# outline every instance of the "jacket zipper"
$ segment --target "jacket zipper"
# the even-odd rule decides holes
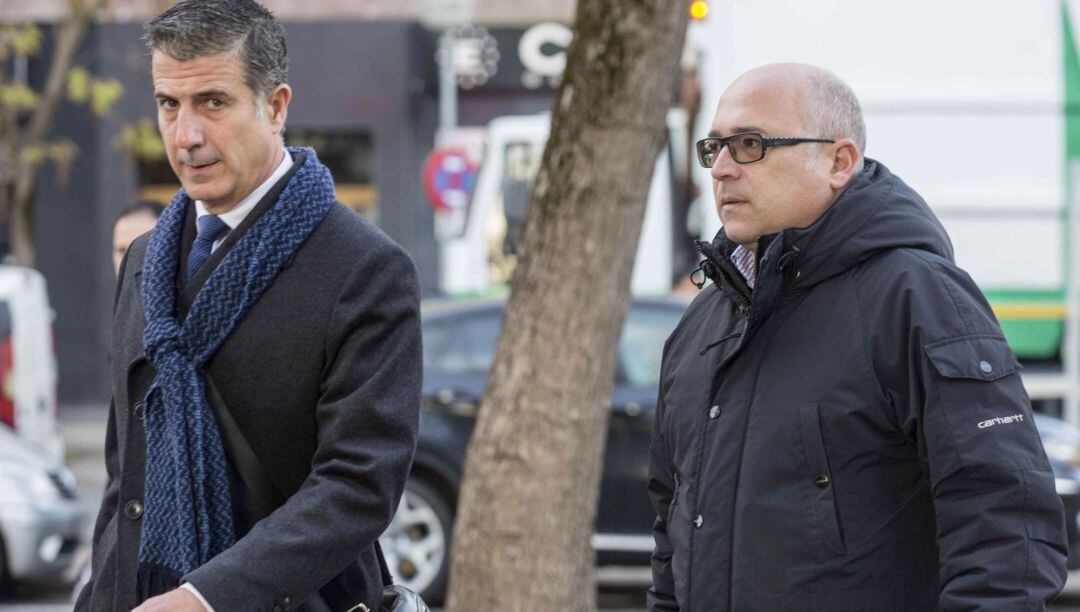
[[[725,294],[731,297],[739,311],[746,316],[751,308],[751,299],[739,289],[731,279],[729,271],[725,262],[718,261],[711,256],[706,250],[704,241],[694,241],[695,247],[702,255],[705,259],[716,271],[716,275],[711,275],[705,270],[704,263],[702,269],[706,272],[706,276],[713,279],[720,287]]]

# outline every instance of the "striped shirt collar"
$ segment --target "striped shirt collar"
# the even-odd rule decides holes
[[[746,281],[749,288],[753,291],[755,284],[757,271],[756,264],[756,256],[754,252],[739,244],[733,251],[730,258],[735,267],[742,275]]]

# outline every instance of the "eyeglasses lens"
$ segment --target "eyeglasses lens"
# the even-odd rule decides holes
[[[734,137],[728,144],[732,156],[735,161],[741,163],[751,162],[760,160],[763,156],[763,144],[761,136],[754,134],[745,134]]]
[[[761,136],[757,134],[744,134],[729,138],[725,144],[724,139],[711,137],[703,139],[697,143],[697,151],[700,164],[708,169],[712,167],[723,146],[728,146],[730,155],[738,163],[746,163],[758,161],[764,157],[764,144]]]
[[[720,149],[719,139],[713,138],[706,138],[698,142],[698,153],[699,161],[703,167],[711,168]]]

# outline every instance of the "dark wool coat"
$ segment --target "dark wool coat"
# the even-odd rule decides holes
[[[728,258],[734,247],[721,232],[704,267],[715,283],[701,291],[666,344],[651,453],[650,494],[657,513],[649,610],[739,611],[808,610],[1039,610],[1064,585],[1067,545],[1062,507],[1014,357],[987,302],[967,274],[955,266],[947,234],[920,197],[881,164],[871,161],[829,210],[809,228],[788,230],[761,239],[758,284],[751,296]]]
[[[341,204],[336,204],[208,362],[208,370],[222,400],[267,473],[290,498],[270,516],[257,522],[256,504],[229,457],[230,483],[239,542],[186,577],[218,612],[305,610],[345,610],[361,602],[375,610],[383,586],[373,544],[392,519],[411,465],[417,432],[422,360],[417,276],[410,258],[380,230]],[[76,610],[127,611],[136,605],[136,585],[146,450],[141,401],[154,378],[154,368],[143,357],[144,316],[139,291],[148,235],[133,242],[121,271],[115,309],[112,354],[114,393],[108,424],[106,457],[109,479],[94,535],[93,578],[78,600]],[[185,314],[202,284],[243,232],[272,205],[303,160],[299,159],[191,279],[180,279],[180,315]],[[184,262],[195,235],[194,206],[189,204],[180,257]]]

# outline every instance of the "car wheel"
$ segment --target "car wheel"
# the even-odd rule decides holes
[[[406,484],[404,493],[394,518],[379,540],[395,583],[415,591],[430,605],[440,604],[446,588],[449,562],[449,545],[453,520],[451,506],[440,492],[423,480],[411,477]]]

